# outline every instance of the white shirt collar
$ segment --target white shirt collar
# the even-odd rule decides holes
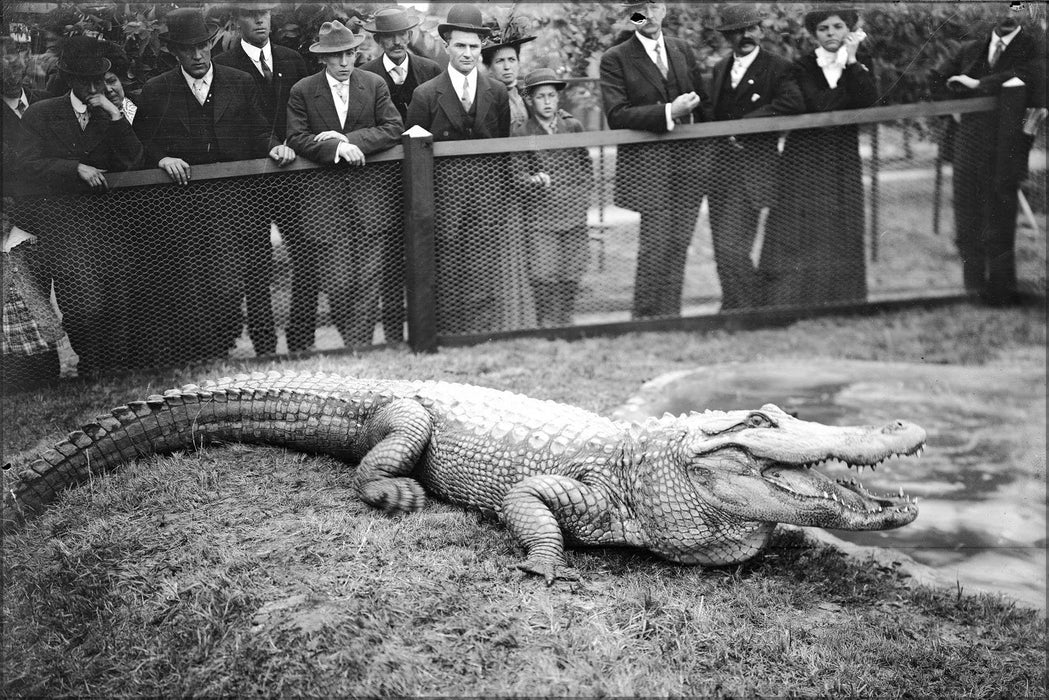
[[[259,64],[259,60],[260,54],[265,56],[267,63],[272,70],[273,65],[272,56],[271,45],[269,41],[261,48],[257,47],[242,39],[241,40],[241,47],[254,64]]]
[[[992,36],[989,44],[992,50],[1000,38],[1003,41],[1007,47],[1018,34],[1021,30],[1023,26],[1017,26],[1013,31],[1000,37],[996,33],[992,31]]]
[[[403,66],[406,70],[408,67],[408,63],[410,59],[410,55],[406,54],[405,60],[400,64],[395,64],[386,53],[383,53],[382,58],[384,67],[387,73],[391,72],[394,67],[399,66]]]
[[[463,93],[463,87],[464,83],[468,78],[468,83],[471,95],[471,100],[475,97],[476,93],[478,78],[478,69],[475,67],[469,74],[464,75],[450,66],[447,70],[454,88],[457,95],[461,97]]]
[[[734,66],[738,64],[744,72],[749,69],[750,66],[754,61],[760,52],[761,48],[756,46],[754,50],[742,57],[737,57],[733,52],[733,58]]]
[[[649,38],[639,32],[635,32],[635,35],[647,52],[651,55],[654,51],[656,46],[658,46],[665,56],[665,40],[661,31],[656,39]]]
[[[335,90],[335,87],[340,84],[348,87],[348,83],[349,79],[345,82],[341,82],[337,80],[325,69],[324,74],[327,80],[330,89]]]
[[[212,64],[205,75],[199,79],[203,82],[205,87],[210,88],[212,82],[214,71],[214,65]],[[187,84],[192,91],[194,83],[198,80],[186,72],[185,69],[180,66],[180,70]]]
[[[87,105],[82,101],[71,91],[69,93],[72,106],[74,110],[77,114],[82,114],[88,110]]]
[[[17,106],[20,100],[25,102],[28,107],[29,102],[28,98],[23,89],[19,96],[14,98],[3,97],[5,103],[13,110],[17,111]]]

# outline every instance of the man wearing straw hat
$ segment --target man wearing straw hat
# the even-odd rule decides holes
[[[664,143],[626,144],[618,148],[615,189],[615,204],[641,213],[632,316],[636,319],[679,316],[686,260],[707,183],[708,155],[702,141],[680,141]],[[642,130],[661,134],[671,132],[677,125],[703,121],[706,99],[697,62],[686,41],[664,35],[661,25],[666,14],[665,2],[622,2],[618,6],[635,28],[634,36],[606,51],[599,62],[603,104],[610,128]]]
[[[375,41],[383,50],[382,55],[360,66],[362,70],[369,71],[385,79],[394,103],[404,122],[407,118],[407,108],[415,88],[440,74],[442,69],[436,62],[408,51],[413,38],[414,29],[421,23],[421,18],[411,16],[403,7],[390,7],[377,11],[371,21],[364,24],[362,28],[372,34]]]
[[[334,207],[306,201],[303,213],[307,221],[303,245],[290,249],[294,276],[291,337],[307,331],[312,337],[318,294],[322,286],[329,297],[333,319],[346,347],[371,345],[378,312],[383,249],[389,246],[386,237],[399,235],[392,224],[399,213],[386,202],[362,201],[357,180],[346,178],[349,189]],[[323,71],[298,82],[292,89],[288,107],[289,145],[312,161],[330,166],[364,166],[367,156],[398,144],[404,127],[384,80],[372,73],[355,68],[355,57],[366,35],[352,32],[338,20],[322,24],[317,41],[309,49],[325,67]],[[401,337],[401,327],[384,329],[387,336]],[[400,305],[403,298],[399,291],[388,303]]]

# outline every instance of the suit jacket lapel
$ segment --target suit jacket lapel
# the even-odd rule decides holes
[[[666,51],[668,59],[668,65],[674,74],[679,93],[684,94],[693,90],[689,80],[687,61],[685,55],[680,51],[678,47],[672,44],[668,41],[665,41]]]
[[[346,120],[343,128],[344,130],[346,125],[357,123],[358,118],[368,101],[364,85],[357,70],[355,70],[350,74],[348,89],[348,100]]]
[[[475,124],[479,125],[484,123],[485,117],[489,109],[495,102],[497,98],[495,92],[497,90],[505,90],[501,83],[497,87],[487,80],[483,84],[483,89],[480,79],[475,98]]]
[[[313,99],[315,108],[329,130],[342,131],[343,126],[340,122],[332,93],[327,81],[326,71],[322,71],[313,77]]]
[[[731,52],[728,57],[724,59],[715,66],[714,70],[711,97],[713,105],[713,109],[717,109],[720,98],[725,82],[728,78],[733,59]]]
[[[757,82],[755,78],[767,75],[766,64],[768,60],[768,55],[763,48],[758,54],[752,62],[741,78],[735,92],[736,99],[739,100],[755,91]]]
[[[461,115],[462,113],[462,105],[459,98],[454,89],[447,71],[443,71],[437,87],[437,102],[445,113],[448,120],[453,124],[461,126],[463,122]]]
[[[215,66],[210,91],[213,107],[214,119],[214,123],[218,122],[232,102],[233,97],[230,90],[226,88],[224,81],[220,77],[220,73],[217,66]]]
[[[79,143],[86,143],[88,133],[97,131],[90,128],[91,121],[87,130],[82,131],[67,93],[53,119],[51,123],[51,130],[59,141],[68,148],[72,149]],[[95,120],[99,118],[92,115],[91,120]],[[94,140],[97,142],[97,136]]]
[[[667,99],[667,95],[665,82],[657,67],[653,62],[639,39],[635,36],[630,39],[630,49],[632,53],[632,64],[639,68],[640,72],[659,92],[665,101]]]

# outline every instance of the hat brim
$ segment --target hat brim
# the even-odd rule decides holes
[[[520,38],[496,44],[488,45],[482,47],[482,54],[485,55],[489,54],[504,48],[514,48],[528,42],[535,40],[537,36],[530,36],[528,37]]]
[[[309,52],[315,54],[322,54],[339,53],[357,47],[364,42],[366,37],[362,34],[354,34],[354,40],[340,44],[333,44],[329,46],[322,46],[320,41],[316,42],[309,47]]]
[[[567,82],[559,80],[542,80],[534,83],[523,85],[521,89],[528,91],[544,85],[553,85],[557,90],[562,90],[566,88],[568,84]]]
[[[79,65],[70,65],[61,60],[57,69],[63,73],[70,76],[83,78],[94,77],[103,77],[112,67],[112,63],[108,58],[102,57],[92,57],[79,60]]]
[[[489,37],[492,32],[490,28],[482,26],[466,25],[443,23],[437,25],[437,31],[439,35],[447,32],[456,31],[460,31],[478,34],[483,38]]]
[[[390,28],[378,29],[374,22],[363,24],[361,28],[373,34],[391,34],[411,30],[423,23],[421,18],[417,18],[405,26],[398,28]]]
[[[181,46],[193,46],[198,44],[212,41],[218,33],[220,28],[216,26],[208,34],[195,37],[191,37],[186,39],[180,38],[173,38],[166,32],[160,35],[160,40],[166,43]]]

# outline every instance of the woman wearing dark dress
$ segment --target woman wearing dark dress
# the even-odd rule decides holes
[[[782,170],[777,206],[770,212],[759,268],[767,289],[766,303],[771,306],[807,306],[833,302],[862,301],[866,299],[865,228],[864,195],[856,125],[791,130],[787,137],[781,161]],[[869,107],[878,99],[872,73],[855,55],[866,33],[856,29],[859,15],[852,9],[826,9],[805,14],[804,25],[819,46],[794,61],[794,73],[803,93],[807,112],[825,112]]]

